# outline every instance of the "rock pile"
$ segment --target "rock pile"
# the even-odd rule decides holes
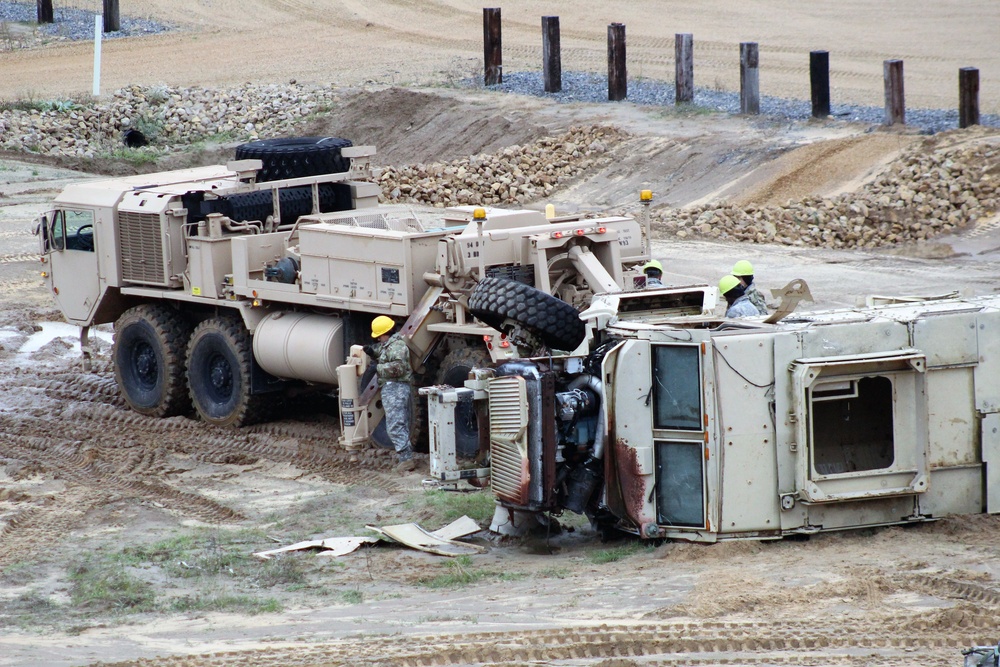
[[[333,88],[298,85],[294,83],[286,85],[246,85],[230,89],[150,87],[132,86],[118,90],[108,101],[95,104],[79,104],[69,101],[8,103],[0,112],[0,149],[91,158],[98,154],[111,152],[122,146],[122,134],[131,128],[141,131],[149,140],[156,140],[159,150],[170,150],[172,144],[189,144],[195,141],[220,135],[235,141],[251,141],[263,136],[279,136],[291,133],[296,122],[332,106],[340,97]]]
[[[741,207],[720,203],[681,209],[658,209],[652,213],[654,231],[661,236],[691,237],[836,248],[871,248],[923,240],[971,226],[978,220],[996,214],[1000,201],[1000,143],[981,143],[936,151],[926,146],[914,148],[892,163],[884,173],[857,191],[830,198],[808,197],[783,206]]]
[[[587,127],[573,127],[563,135],[543,138],[531,144],[509,146],[497,153],[477,155],[445,163],[421,164],[387,168],[379,175],[384,201],[428,203],[438,207],[462,205],[521,205],[549,196],[561,184],[585,172],[605,166],[611,159],[608,151],[626,135],[613,127],[591,126]]]

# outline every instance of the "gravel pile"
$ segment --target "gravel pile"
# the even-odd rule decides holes
[[[512,145],[495,154],[482,154],[445,163],[411,165],[385,168],[379,177],[384,200],[395,203],[410,202],[428,203],[438,207],[470,205],[518,206],[549,196],[561,184],[592,169],[600,168],[609,163],[608,149],[625,137],[624,133],[612,127],[591,126],[573,128],[559,137],[547,137],[528,145]]]
[[[41,24],[34,28],[34,34],[18,33],[16,40],[13,34],[8,38],[12,46],[22,47],[32,45],[37,42],[56,40],[93,40],[96,12],[84,10],[58,7],[59,1],[53,2],[53,12],[54,24]],[[120,14],[120,30],[102,34],[102,39],[109,39],[159,33],[167,31],[170,27],[152,20],[130,17]],[[0,1],[0,23],[36,23],[38,14],[36,3],[26,4],[18,2]]]
[[[562,72],[562,91],[558,93],[546,93],[541,72],[503,72],[503,83],[488,89],[548,98],[561,102],[607,103],[608,88],[607,77],[599,74],[576,72]],[[674,83],[642,79],[628,81],[628,102],[641,105],[674,106],[676,100]],[[919,128],[928,134],[958,128],[958,110],[906,109],[907,125]],[[811,118],[811,102],[761,95],[760,108],[762,116],[791,120],[807,120]],[[695,88],[694,106],[723,113],[738,114],[740,110],[739,93]],[[884,107],[875,107],[832,104],[831,114],[835,119],[876,125],[884,122]],[[983,115],[981,125],[1000,127],[1000,115]],[[466,85],[482,88],[482,80],[466,80]]]
[[[652,213],[653,227],[658,235],[707,238],[834,248],[873,248],[923,240],[973,226],[979,219],[995,215],[1000,203],[1000,147],[997,143],[980,143],[976,145],[931,152],[919,147],[912,149],[895,161],[886,172],[857,191],[830,198],[811,197],[789,202],[784,206],[746,207],[718,204],[680,209],[657,209]]]
[[[134,86],[118,90],[109,100],[93,105],[78,105],[69,101],[27,104],[28,109],[8,108],[0,111],[0,149],[92,158],[101,153],[109,153],[122,147],[124,133],[131,129],[139,131],[160,150],[169,151],[173,145],[186,145],[203,138],[221,135],[236,141],[251,141],[261,137],[279,136],[291,134],[297,122],[333,105],[340,97],[332,87],[305,86],[293,83],[285,85],[246,85],[228,89],[149,87]]]

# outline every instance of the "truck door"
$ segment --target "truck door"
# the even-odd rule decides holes
[[[85,324],[89,322],[97,303],[100,292],[97,253],[95,247],[95,213],[91,209],[58,209],[48,215],[47,223],[42,226],[43,245],[50,269],[50,278],[56,300],[67,319],[75,323]]]

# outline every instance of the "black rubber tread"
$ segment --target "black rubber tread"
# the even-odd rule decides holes
[[[192,404],[203,421],[222,426],[243,426],[263,420],[266,395],[252,395],[251,390],[251,376],[253,368],[252,339],[242,321],[234,317],[221,316],[204,320],[195,328],[190,340],[187,353],[188,363],[187,382]]]
[[[203,218],[212,213],[220,213],[236,221],[258,220],[262,221],[274,213],[272,190],[245,192],[202,201],[200,205],[199,218]],[[284,188],[279,190],[280,217],[279,224],[293,224],[300,216],[311,214],[313,210],[312,188],[308,186]],[[341,183],[323,183],[318,186],[320,212],[328,212],[350,210],[353,205],[349,186]]]
[[[485,278],[476,285],[469,299],[469,310],[476,317],[491,327],[499,328],[506,319],[513,320],[536,336],[548,347],[559,350],[574,350],[584,339],[586,334],[585,325],[579,317],[579,312],[571,305],[551,295],[520,282],[499,278]]]
[[[142,414],[154,417],[168,417],[189,413],[191,405],[185,381],[186,351],[192,328],[181,313],[163,304],[142,304],[124,312],[115,323],[112,354],[115,378],[122,396],[132,409]]]
[[[257,176],[257,182],[280,180],[325,174],[345,172],[350,169],[350,160],[341,156],[341,149],[352,146],[352,141],[335,137],[295,137],[260,140],[240,145],[236,149],[236,159],[260,159],[264,164]]]
[[[471,369],[487,367],[493,362],[487,350],[480,347],[464,346],[452,349],[442,361],[435,380],[435,384],[444,384],[456,387],[463,387]],[[460,457],[473,458],[479,453],[479,426],[473,401],[457,404],[455,408],[455,429],[456,451]]]

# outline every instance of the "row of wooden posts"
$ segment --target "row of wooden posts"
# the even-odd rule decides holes
[[[114,32],[120,30],[120,21],[119,0],[103,0],[103,33]],[[54,13],[52,0],[36,0],[37,6],[37,21],[39,24],[48,23],[54,23]]]
[[[613,23],[608,26],[608,101],[621,101],[627,99],[625,24]],[[741,42],[740,47],[740,113],[745,114],[760,114],[759,74],[759,48],[757,42]],[[559,16],[543,16],[541,20],[543,47],[543,78],[545,92],[555,93],[562,91]],[[499,8],[484,8],[484,85],[489,86],[502,83],[501,20]],[[691,104],[694,99],[693,35],[689,33],[675,34],[675,104]],[[905,124],[905,110],[902,60],[892,59],[883,62],[885,98],[885,121],[886,125]],[[810,84],[813,117],[824,118],[830,115],[829,52],[824,50],[810,51]],[[979,124],[979,69],[971,67],[964,67],[959,69],[959,128]]]

